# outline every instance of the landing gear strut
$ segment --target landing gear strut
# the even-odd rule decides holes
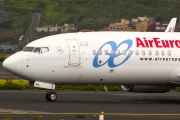
[[[46,94],[46,100],[49,101],[54,101],[58,98],[57,97],[56,91],[48,91]]]

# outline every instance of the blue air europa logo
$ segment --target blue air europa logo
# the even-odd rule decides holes
[[[108,53],[109,57],[106,61],[107,62],[105,62],[101,64],[100,65],[98,61],[99,55],[99,53],[97,52],[93,60],[93,67],[98,68],[106,64],[108,64],[109,67],[112,68],[119,66],[126,62],[130,57],[130,55],[128,54],[123,61],[122,61],[118,64],[114,64],[114,60],[117,56],[118,57],[122,55],[122,51],[120,54],[112,54]],[[123,41],[117,45],[114,41],[109,41],[105,43],[100,47],[98,51],[102,50],[105,45],[110,45],[113,51],[116,52],[121,45],[126,44],[128,45],[126,49],[127,52],[132,46],[133,42],[131,39],[128,39]]]

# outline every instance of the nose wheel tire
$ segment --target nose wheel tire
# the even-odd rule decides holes
[[[49,101],[56,101],[57,97],[57,95],[55,91],[49,91],[51,92],[47,92],[46,95],[46,100]]]

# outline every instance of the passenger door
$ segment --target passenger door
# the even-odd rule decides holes
[[[79,42],[75,39],[68,39],[66,40],[69,48],[69,65],[80,65],[80,51],[78,43]]]

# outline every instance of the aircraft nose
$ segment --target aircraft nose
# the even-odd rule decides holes
[[[12,55],[6,59],[5,60],[2,65],[3,65],[4,68],[9,71],[13,73],[18,75],[21,74],[22,70],[22,57],[21,53],[16,53]]]

